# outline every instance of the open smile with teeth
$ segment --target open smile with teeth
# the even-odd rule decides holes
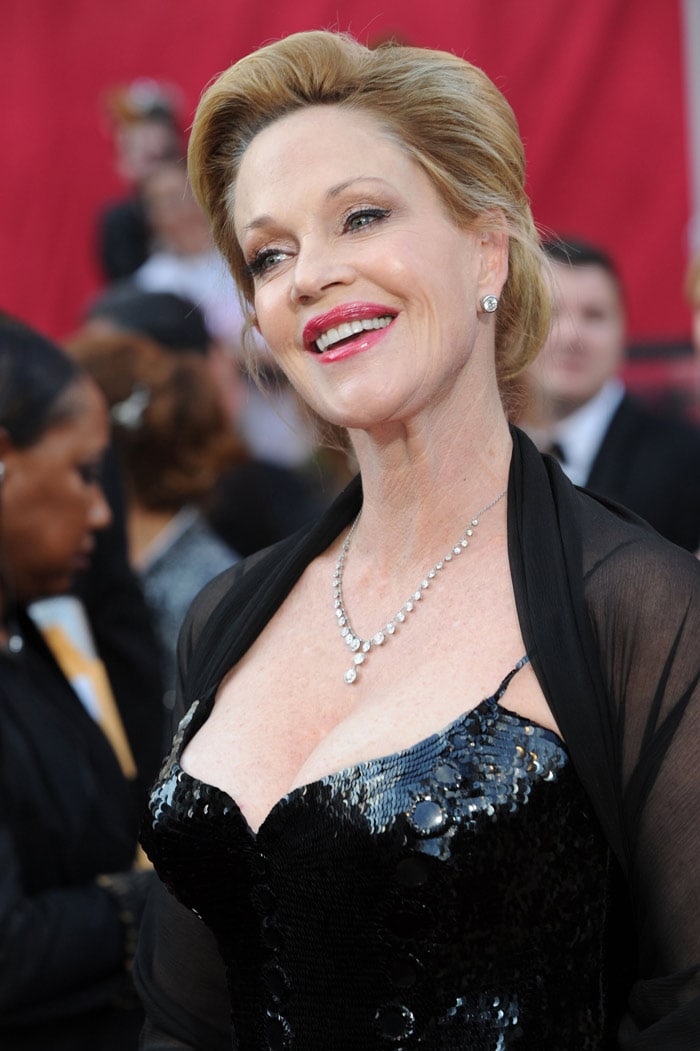
[[[391,315],[344,322],[336,327],[330,328],[315,341],[315,346],[319,353],[323,353],[328,348],[366,331],[386,328],[395,318]]]

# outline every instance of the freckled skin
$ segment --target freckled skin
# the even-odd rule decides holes
[[[488,358],[484,327],[479,322],[478,303],[482,295],[494,290],[493,260],[476,233],[454,226],[429,178],[385,133],[373,116],[330,107],[304,110],[276,122],[257,135],[245,153],[236,184],[234,218],[238,239],[255,275],[255,308],[260,329],[276,360],[303,398],[327,420],[354,428],[371,428],[424,415],[441,416],[442,426],[449,426],[449,412],[461,419],[475,349],[480,368]],[[381,334],[372,333],[367,352],[343,357],[330,365],[304,347],[304,327],[314,318],[349,303],[374,305],[397,316]],[[369,137],[374,145],[369,153],[365,147]]]

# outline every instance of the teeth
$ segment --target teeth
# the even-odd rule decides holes
[[[321,353],[336,343],[365,331],[386,328],[391,322],[394,316],[389,315],[380,317],[371,318],[342,323],[338,326],[327,330],[317,339],[315,344],[319,352]]]

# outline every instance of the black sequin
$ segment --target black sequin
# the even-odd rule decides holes
[[[214,931],[227,967],[236,1040],[245,1051],[274,1048],[326,1051],[391,1048],[468,1051],[594,1051],[610,1047],[610,1016],[616,1008],[601,992],[607,949],[608,897],[608,849],[559,737],[500,706],[503,689],[439,733],[394,755],[362,763],[290,792],[272,810],[255,835],[228,795],[187,775],[178,764],[185,743],[206,718],[212,703],[195,705],[185,719],[152,795],[142,839],[162,878]]]

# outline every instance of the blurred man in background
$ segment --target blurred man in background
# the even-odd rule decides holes
[[[611,259],[597,247],[578,240],[555,240],[544,244],[552,265],[553,320],[549,338],[526,376],[526,397],[519,421],[541,450],[555,456],[571,480],[634,510],[670,540],[690,550],[696,550],[700,536],[700,431],[683,422],[655,415],[626,392],[619,374],[625,357],[626,332],[624,298],[619,276]]]

